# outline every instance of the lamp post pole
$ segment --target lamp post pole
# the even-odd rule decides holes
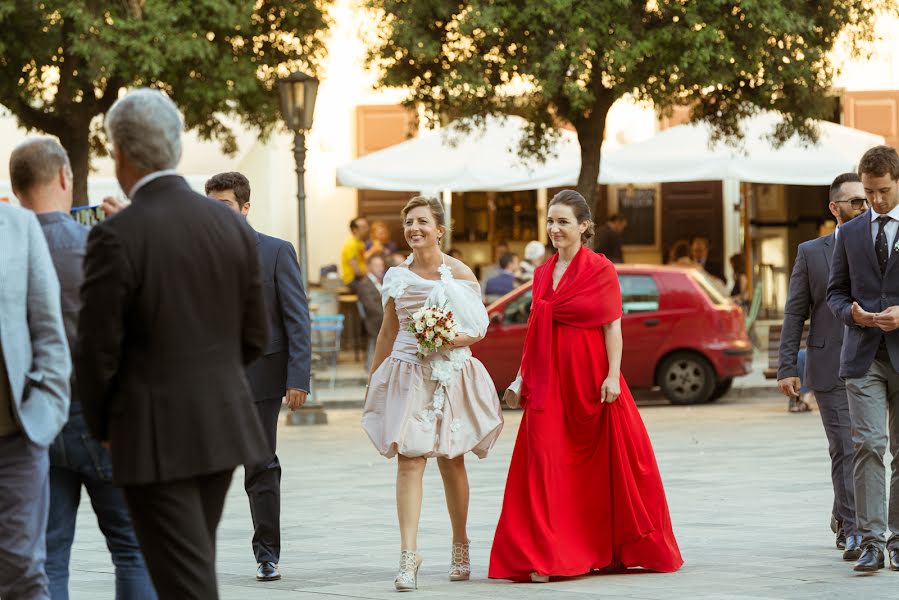
[[[307,243],[305,178],[305,161],[306,153],[305,130],[295,131],[294,140],[294,156],[296,164],[297,181],[298,227],[299,262],[303,279],[304,290],[308,298],[309,288],[308,256]]]
[[[295,72],[277,82],[281,111],[288,128],[294,133],[294,156],[297,176],[298,242],[298,259],[301,272],[302,284],[308,301],[309,295],[309,268],[306,217],[305,172],[306,145],[305,134],[311,127],[319,80],[302,72]],[[327,424],[327,417],[323,405],[316,400],[314,377],[314,373],[310,380],[309,396],[306,403],[301,409],[288,413],[287,424],[294,425]]]

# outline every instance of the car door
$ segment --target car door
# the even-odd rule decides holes
[[[647,388],[653,385],[654,370],[670,326],[670,319],[666,319],[660,308],[661,295],[659,283],[652,273],[618,273],[622,297],[622,331],[623,341],[622,372],[631,387]]]
[[[472,347],[473,355],[484,363],[498,390],[503,390],[515,379],[520,365],[532,300],[531,288],[527,287],[519,294],[509,300],[498,311],[491,311],[491,322],[486,337]]]

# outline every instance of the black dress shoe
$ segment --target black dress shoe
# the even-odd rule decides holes
[[[846,537],[846,546],[842,556],[844,561],[855,561],[859,559],[861,555],[861,536],[855,535],[851,535]]]
[[[271,562],[263,562],[259,564],[256,574],[257,581],[271,581],[280,580],[281,576],[275,563]]]
[[[855,564],[854,570],[860,572],[874,572],[880,569],[884,568],[884,554],[882,550],[874,544],[868,544],[864,549],[861,556]]]
[[[899,548],[894,548],[889,550],[890,569],[894,571],[899,571]]]
[[[843,528],[841,526],[836,533],[836,541],[835,539],[836,548],[840,550],[846,550],[846,536]]]

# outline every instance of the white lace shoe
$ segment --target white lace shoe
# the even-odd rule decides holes
[[[406,550],[402,550],[401,554],[399,571],[395,579],[395,586],[396,590],[402,592],[417,590],[417,574],[422,562],[422,556],[414,551]]]
[[[471,570],[469,550],[470,542],[462,543],[454,543],[452,546],[452,552],[451,563],[449,571],[449,581],[465,581],[470,579]]]

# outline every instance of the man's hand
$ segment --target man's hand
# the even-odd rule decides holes
[[[294,388],[288,388],[286,398],[286,404],[292,411],[296,411],[304,405],[306,401],[308,393],[302,390]]]
[[[519,408],[520,404],[520,396],[516,393],[510,389],[506,389],[503,398],[503,402],[510,408],[514,409]]]
[[[100,206],[101,209],[107,217],[111,216],[123,210],[127,205],[115,197],[109,196],[104,198]]]
[[[853,302],[851,309],[851,315],[854,322],[859,325],[866,327],[874,327],[878,325],[875,322],[875,314],[864,310],[860,306],[857,302]]]
[[[779,379],[777,383],[781,393],[788,397],[795,397],[800,395],[800,390],[801,386],[799,377],[786,377],[788,378]]]
[[[892,306],[879,313],[873,315],[874,324],[882,330],[886,332],[890,332],[899,328],[899,306]]]

